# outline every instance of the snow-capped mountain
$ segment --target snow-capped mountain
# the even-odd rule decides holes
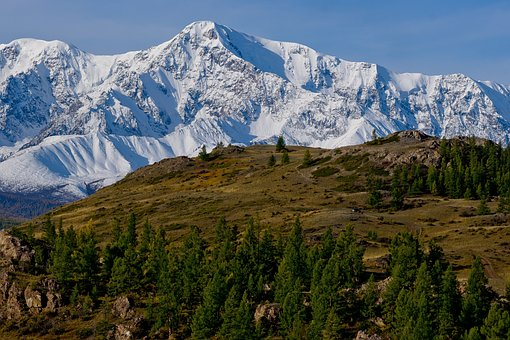
[[[507,144],[510,127],[510,88],[495,83],[476,81],[462,74],[431,76],[410,73],[398,74],[375,64],[348,61],[322,54],[300,44],[274,41],[251,36],[211,22],[197,22],[188,26],[171,40],[147,50],[111,56],[96,56],[61,42],[23,39],[0,45],[0,191],[31,193],[52,190],[67,200],[85,196],[99,187],[116,181],[135,169],[167,157],[196,154],[203,143],[210,149],[219,142],[244,144],[274,142],[281,133],[288,143],[331,148],[370,140],[374,128],[380,136],[403,129],[418,129],[435,136],[475,135]]]

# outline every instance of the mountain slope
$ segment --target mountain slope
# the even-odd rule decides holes
[[[103,245],[110,240],[116,219],[124,226],[131,212],[135,213],[140,221],[149,220],[153,225],[165,230],[167,240],[180,242],[192,226],[199,226],[207,239],[214,239],[216,221],[223,217],[242,230],[251,216],[264,228],[271,228],[275,234],[288,232],[297,216],[302,221],[308,239],[315,240],[330,226],[335,230],[350,224],[366,239],[370,232],[376,232],[383,245],[367,242],[367,264],[375,266],[380,256],[386,254],[387,241],[399,231],[409,231],[419,234],[423,242],[434,240],[444,247],[447,257],[455,263],[456,269],[464,274],[474,256],[483,256],[491,262],[499,276],[490,281],[502,290],[510,277],[510,261],[508,245],[510,215],[501,213],[484,216],[476,215],[476,207],[480,201],[449,198],[422,194],[405,198],[405,209],[395,210],[387,208],[392,198],[389,191],[392,180],[391,172],[398,166],[419,164],[441,166],[440,140],[416,133],[402,132],[373,143],[344,147],[332,150],[298,147],[289,147],[289,164],[281,164],[281,154],[275,153],[275,146],[226,147],[213,150],[210,161],[202,161],[197,158],[179,157],[165,160],[137,170],[111,186],[107,186],[86,198],[55,209],[48,215],[36,218],[31,222],[40,237],[46,217],[51,216],[54,221],[63,221],[64,227],[73,226],[76,231],[92,228]],[[382,192],[385,208],[372,210],[367,204],[368,191],[375,178],[384,182]],[[312,166],[302,167],[302,161],[307,150],[311,153]],[[499,202],[495,199],[488,203],[491,211],[496,211]],[[276,156],[276,166],[267,166],[270,155]]]
[[[0,46],[0,159],[0,190],[6,192],[38,193],[51,191],[63,201],[84,197],[99,187],[114,182],[137,168],[167,157],[196,154],[204,143],[209,149],[218,143],[248,144],[273,142],[281,133],[289,144],[330,148],[363,142],[371,138],[373,129],[380,135],[404,129],[418,129],[436,136],[473,135],[507,143],[510,129],[510,90],[502,85],[476,81],[464,75],[427,76],[420,74],[397,74],[375,64],[352,62],[321,54],[303,45],[273,41],[247,35],[211,22],[197,22],[188,26],[171,40],[147,50],[112,56],[94,56],[65,43],[22,39]]]

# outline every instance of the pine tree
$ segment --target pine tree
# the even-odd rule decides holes
[[[445,339],[450,338],[457,338],[459,328],[460,307],[462,301],[458,286],[458,282],[456,278],[451,265],[450,264],[445,272],[443,278],[441,286],[441,291],[439,297],[439,313],[438,311],[439,328],[438,333],[440,337]]]
[[[468,332],[465,334],[464,339],[467,340],[483,340],[483,338],[478,327],[475,326],[475,327],[470,328]]]
[[[468,280],[465,297],[462,304],[461,320],[465,327],[480,326],[485,318],[490,306],[490,292],[487,287],[488,281],[487,277],[485,275],[483,267],[480,258],[477,257],[474,261],[472,267]]]
[[[183,302],[186,308],[193,309],[198,303],[200,301],[199,296],[204,284],[203,278],[205,274],[204,272],[205,262],[205,245],[204,240],[200,237],[200,233],[198,227],[192,227],[191,232],[185,239],[183,247],[181,248],[182,260],[180,266],[182,297]]]
[[[90,294],[97,281],[100,269],[99,264],[99,248],[93,231],[90,229],[79,234],[78,241],[77,250],[75,254],[76,262],[76,266],[74,269],[76,277],[76,281],[79,283],[82,294]]]
[[[287,294],[283,302],[282,307],[283,310],[281,315],[280,324],[281,330],[283,334],[288,334],[292,332],[296,325],[301,325],[304,320],[305,316],[305,312],[303,302],[302,285],[300,279],[297,279],[294,283],[294,285],[290,291]],[[296,324],[296,320],[298,323]]]
[[[487,206],[486,199],[482,197],[480,200],[480,203],[477,210],[477,214],[480,215],[487,215],[491,213],[489,207]]]
[[[325,326],[331,306],[330,301],[330,296],[327,296],[323,289],[322,278],[326,261],[329,261],[330,255],[325,259],[319,259],[316,263],[313,272],[311,286],[311,297],[312,317],[312,321],[310,327],[310,337],[313,339],[319,339]]]
[[[276,145],[276,152],[281,152],[285,150],[286,150],[286,145],[284,139],[282,135],[281,134],[278,138]]]
[[[310,151],[307,149],[304,154],[302,162],[302,167],[309,167],[312,163],[312,159]]]
[[[377,308],[378,292],[376,288],[375,281],[373,274],[371,274],[369,279],[367,283],[366,289],[363,295],[363,303],[362,316],[367,319],[376,317],[377,313]]]
[[[57,235],[55,225],[52,221],[50,216],[48,215],[45,222],[44,221],[43,230],[44,234],[44,238],[52,247],[55,243],[55,240]]]
[[[198,155],[199,159],[203,161],[208,161],[210,157],[210,156],[207,152],[205,145],[203,145]]]
[[[130,246],[132,247],[136,247],[137,243],[137,231],[136,233],[137,224],[136,215],[132,212],[129,217],[128,222],[127,232],[125,242],[127,243],[125,244],[126,248]]]
[[[288,293],[290,293],[295,288],[295,284],[298,280],[306,286],[308,281],[307,251],[304,242],[300,220],[296,219],[292,232],[288,240],[284,255],[278,269],[275,280],[276,287],[275,296],[276,302],[283,303]]]
[[[378,190],[371,190],[369,193],[367,200],[367,203],[369,207],[376,209],[380,208],[382,204],[382,195],[380,191]]]
[[[394,334],[397,339],[412,339],[411,335],[414,329],[414,321],[416,317],[416,310],[414,304],[413,298],[411,292],[403,288],[399,293],[395,303],[393,320],[391,325],[393,329]]]
[[[483,324],[479,332],[488,339],[510,339],[510,316],[509,312],[501,307],[496,303],[493,303]]]
[[[203,293],[203,302],[197,309],[193,318],[191,327],[192,331],[192,337],[198,339],[203,339],[212,337],[218,330],[221,324],[220,311],[225,302],[227,291],[227,287],[224,276],[224,273],[217,271],[206,287]]]
[[[276,159],[274,155],[272,154],[271,154],[268,160],[268,167],[274,167],[276,163]]]
[[[288,152],[285,149],[282,154],[281,160],[281,164],[284,165],[289,164],[290,162],[290,160]]]
[[[223,315],[223,322],[219,333],[220,338],[236,340],[253,339],[257,338],[255,330],[252,323],[252,315],[247,293],[245,292],[240,300],[239,297],[238,289],[235,285],[230,291],[227,299],[225,303],[225,311]]]

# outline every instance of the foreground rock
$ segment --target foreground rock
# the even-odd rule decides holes
[[[35,253],[31,248],[20,239],[11,235],[4,231],[0,231],[0,267],[8,267],[11,271],[18,270],[23,271],[27,271],[32,264],[34,259]]]

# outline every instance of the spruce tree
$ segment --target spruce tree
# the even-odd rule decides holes
[[[268,160],[268,167],[274,167],[276,164],[276,159],[274,155],[272,154],[271,154]]]
[[[309,167],[312,163],[312,159],[310,151],[307,149],[304,154],[302,162],[302,167]]]
[[[219,334],[220,338],[224,339],[241,340],[247,339],[246,340],[258,338],[252,323],[252,315],[247,292],[244,293],[241,299],[239,298],[238,287],[234,286],[230,291],[227,299],[225,303],[225,311],[223,315],[223,322]]]
[[[367,319],[376,317],[377,313],[377,302],[379,297],[378,292],[376,288],[375,281],[373,274],[371,274],[367,283],[366,289],[363,294],[362,316]]]
[[[198,155],[199,159],[203,161],[208,161],[210,157],[210,156],[207,152],[206,146],[204,145],[203,144]]]
[[[482,197],[480,200],[480,203],[477,210],[477,214],[480,215],[487,215],[491,213],[491,212],[488,206],[487,207],[486,199]]]
[[[291,333],[295,330],[296,326],[300,326],[304,320],[305,316],[305,311],[303,303],[302,285],[300,279],[297,279],[294,283],[293,287],[289,291],[286,296],[283,302],[282,307],[283,310],[281,315],[280,324],[281,330],[283,334],[287,334]]]
[[[510,316],[509,311],[505,310],[497,303],[493,303],[483,324],[479,332],[488,339],[510,339]]]
[[[466,288],[466,294],[462,304],[461,319],[464,327],[481,326],[486,316],[490,306],[490,290],[487,288],[488,280],[484,272],[483,266],[479,257],[477,257],[473,263]]]
[[[55,243],[55,240],[57,235],[55,225],[52,221],[50,216],[48,215],[45,221],[43,226],[44,238],[52,247]]]
[[[278,138],[276,145],[276,152],[281,152],[285,150],[286,150],[286,145],[284,139],[282,135],[281,134]]]
[[[309,279],[307,256],[307,250],[304,242],[301,224],[298,218],[295,223],[287,244],[284,255],[278,269],[275,280],[276,289],[275,294],[275,298],[276,302],[283,303],[288,293],[292,291],[295,287],[295,284],[298,280],[306,286]]]
[[[224,276],[224,273],[217,271],[204,290],[203,294],[203,302],[197,309],[193,317],[191,328],[193,338],[200,339],[210,338],[218,331],[221,324],[220,311],[224,305],[227,293],[227,287]]]
[[[462,299],[459,291],[458,282],[454,273],[451,265],[449,265],[443,276],[439,298],[439,310],[438,315],[439,325],[438,334],[442,339],[453,338],[457,338],[459,334],[459,321]]]
[[[289,164],[290,162],[290,160],[288,152],[285,149],[282,154],[281,160],[281,164],[284,165]]]

